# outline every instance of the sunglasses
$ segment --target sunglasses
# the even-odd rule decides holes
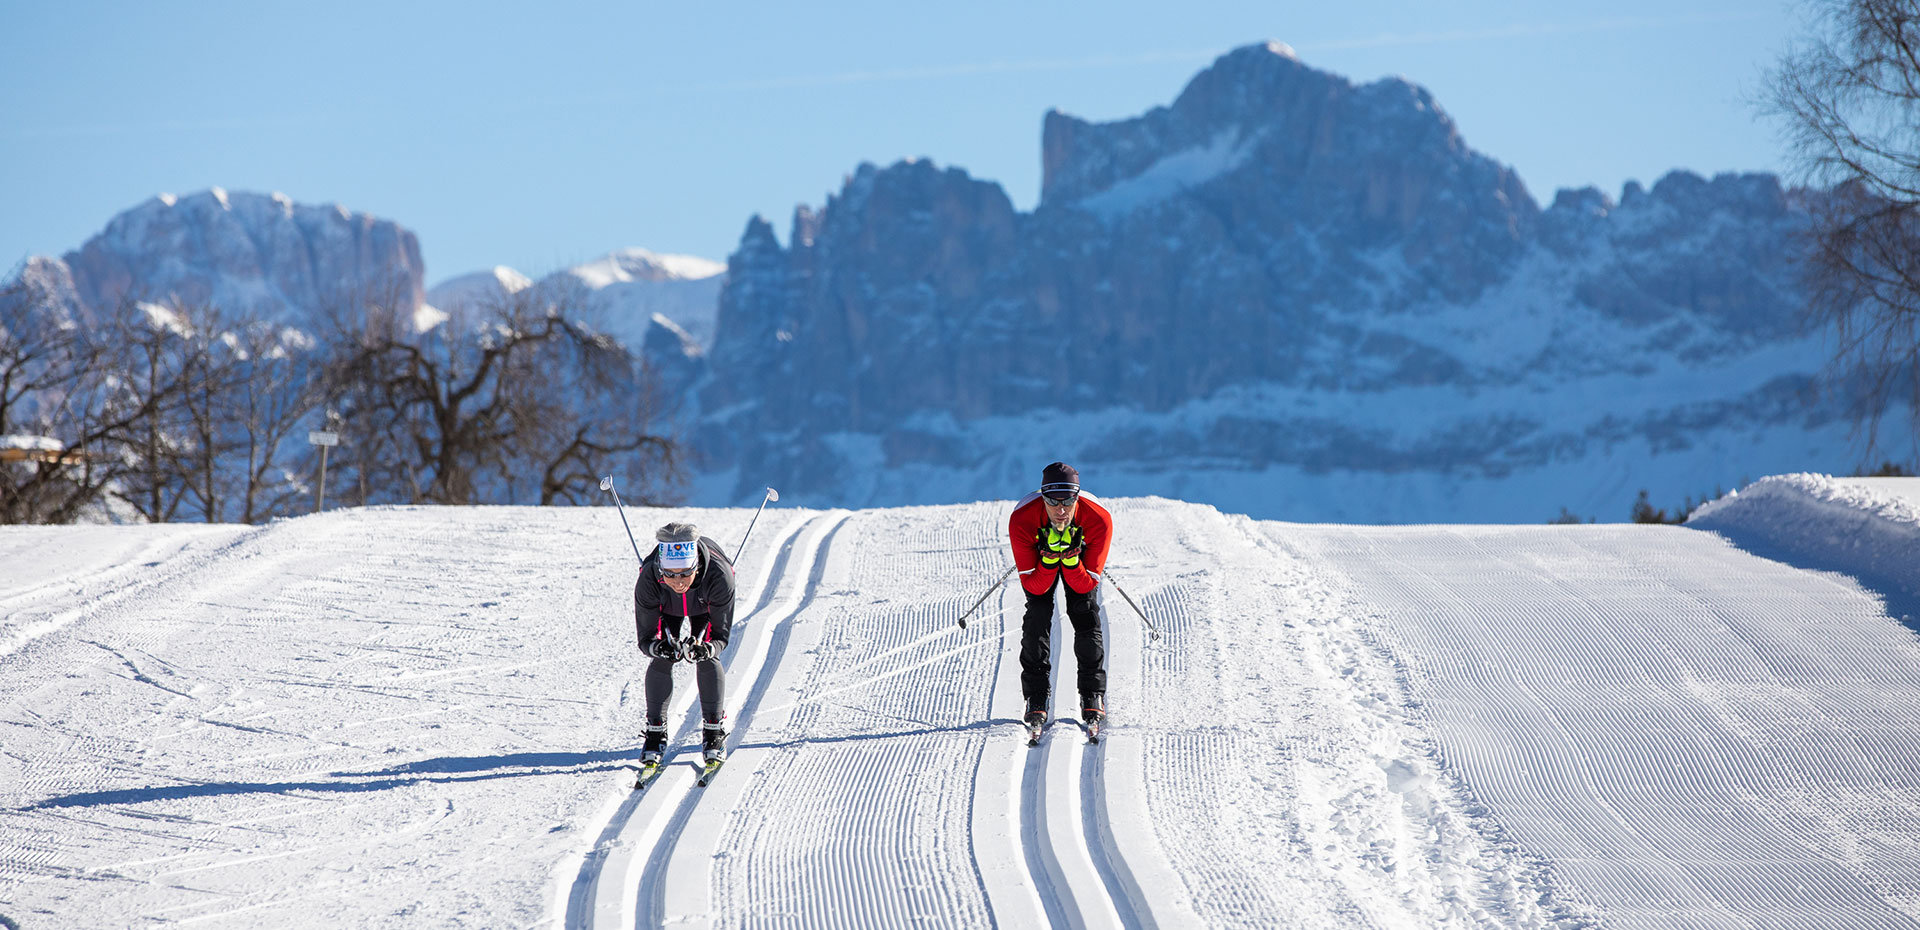
[[[671,578],[675,579],[692,577],[695,573],[698,567],[691,567],[681,570],[672,570],[660,569],[659,574],[664,578]]]
[[[1065,507],[1071,505],[1077,500],[1078,493],[1061,496],[1049,495],[1043,495],[1045,502],[1051,506],[1060,507]]]

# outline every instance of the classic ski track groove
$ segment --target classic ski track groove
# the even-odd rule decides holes
[[[660,925],[666,890],[663,879],[693,812],[706,795],[733,780],[752,774],[733,758],[711,786],[697,787],[693,781],[698,766],[682,760],[699,754],[689,741],[697,736],[700,719],[696,688],[690,679],[677,682],[669,716],[679,713],[683,719],[671,742],[666,768],[644,792],[631,791],[632,773],[622,772],[621,795],[592,849],[588,851],[566,897],[564,925],[570,929]],[[806,605],[818,584],[812,569],[826,550],[834,532],[849,516],[844,511],[794,521],[769,551],[778,553],[777,559],[764,558],[758,586],[762,593],[752,612],[737,621],[733,661],[750,655],[748,664],[729,668],[729,748],[738,746],[751,707],[765,688],[764,670],[779,663],[770,640]],[[796,548],[808,549],[798,580],[790,569]],[[783,601],[792,604],[776,616],[767,617],[764,612]],[[745,694],[737,689],[744,679],[756,682]],[[765,580],[776,577],[780,585],[768,587]]]
[[[630,874],[636,863],[644,868],[663,838],[663,815],[695,787],[692,767],[675,761],[687,739],[699,729],[698,690],[691,680],[678,681],[666,714],[670,720],[678,713],[683,720],[670,740],[666,767],[643,793],[632,790],[633,772],[622,770],[619,794],[614,795],[595,844],[587,850],[561,904],[565,929],[625,927],[634,921],[640,877]],[[779,576],[786,585],[783,569],[791,559],[795,541],[823,518],[793,519],[759,556],[760,565],[753,587],[760,594],[751,611],[737,616],[740,649],[765,626],[759,615],[774,603],[781,590],[766,583]],[[729,669],[729,682],[735,681]]]
[[[1118,871],[1093,839],[1101,828],[1102,811],[1088,788],[1098,786],[1084,762],[1103,748],[1086,744],[1084,731],[1078,724],[1078,690],[1068,669],[1075,667],[1071,626],[1066,620],[1062,598],[1056,590],[1051,642],[1052,664],[1051,707],[1071,709],[1066,715],[1050,710],[1049,725],[1039,747],[1020,749],[1033,755],[1023,771],[1022,834],[1029,844],[1028,860],[1053,893],[1047,897],[1049,916],[1055,926],[1078,928],[1140,925],[1124,893],[1116,893]]]
[[[953,519],[927,528],[925,515],[903,515],[890,527],[887,515],[867,512],[840,532],[855,542],[833,546],[820,564],[819,603],[794,619],[783,653],[747,730],[754,777],[725,785],[729,804],[696,812],[697,831],[712,837],[710,898],[689,895],[697,904],[667,910],[697,921],[706,906],[733,923],[771,922],[803,927],[983,926],[992,922],[970,864],[966,828],[967,784],[986,731],[978,689],[992,662],[973,646],[987,645],[953,625],[963,603],[951,580],[927,583],[925,570],[968,575],[967,566],[993,558],[991,549],[963,548],[957,560],[916,560],[906,567],[915,595],[864,596],[884,580],[901,583],[899,561],[869,550],[878,528],[914,541],[954,531]],[[900,669],[927,669],[916,676],[899,674]]]
[[[792,605],[768,625],[758,630],[760,638],[754,648],[760,660],[732,681],[750,679],[754,683],[743,697],[729,697],[729,719],[733,724],[727,740],[729,759],[726,771],[709,787],[694,789],[681,802],[663,837],[655,846],[639,886],[636,928],[712,924],[715,916],[712,902],[714,854],[721,840],[720,823],[733,812],[746,785],[753,780],[757,752],[741,748],[742,738],[753,728],[754,716],[787,655],[793,627],[819,593],[832,543],[852,515],[850,511],[833,511],[809,527],[815,538],[806,548],[805,560],[782,574],[805,579],[796,583],[797,592],[786,598]],[[697,819],[705,820],[705,829],[689,831],[687,826]],[[694,843],[687,849],[685,841],[690,835]]]

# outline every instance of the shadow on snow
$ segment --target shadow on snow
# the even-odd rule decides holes
[[[30,805],[28,809],[99,806],[210,797],[299,792],[350,793],[387,790],[424,783],[459,783],[504,778],[611,771],[624,767],[621,763],[638,760],[637,749],[580,752],[542,752],[429,759],[375,771],[330,773],[327,780],[271,782],[213,782],[81,792],[48,799]]]
[[[1862,566],[1858,559],[1850,558],[1845,554],[1784,545],[1764,533],[1745,530],[1716,527],[1706,531],[1720,536],[1736,547],[1752,555],[1801,569],[1847,576],[1858,584],[1868,593],[1879,598],[1888,617],[1920,634],[1920,577],[1909,579],[1895,578]]]
[[[282,794],[294,792],[351,793],[388,790],[420,784],[473,782],[503,778],[591,773],[630,768],[638,761],[638,748],[584,752],[534,752],[426,759],[378,770],[333,772],[324,780],[265,782],[214,782],[80,792],[51,798],[29,805],[26,809],[84,807],[257,794]],[[1022,722],[1011,718],[992,718],[962,725],[740,743],[734,749],[792,749],[814,745],[847,744],[984,730],[1004,726],[1019,728]],[[1049,723],[1079,723],[1071,717],[1055,717]]]

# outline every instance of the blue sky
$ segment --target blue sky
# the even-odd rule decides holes
[[[1596,185],[1616,196],[1628,179],[1649,184],[1668,171],[1782,170],[1778,127],[1758,117],[1750,99],[1801,18],[1783,1],[1419,2],[1286,3],[982,2],[939,5],[855,2],[696,4],[323,3],[319,4],[0,3],[0,264],[76,248],[118,212],[161,192],[184,194],[210,187],[287,193],[299,202],[338,203],[400,222],[420,235],[430,282],[501,263],[535,276],[628,245],[724,260],[751,214],[764,214],[784,236],[795,204],[820,204],[858,164],[925,156],[1003,185],[1018,208],[1031,209],[1039,188],[1041,118],[1050,107],[1096,121],[1126,118],[1171,101],[1196,71],[1230,48],[1278,38],[1310,65],[1362,82],[1398,74],[1430,88],[1472,147],[1514,167],[1543,204],[1561,187]]]

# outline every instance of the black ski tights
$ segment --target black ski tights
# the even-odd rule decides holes
[[[711,724],[724,723],[724,699],[725,677],[724,668],[716,656],[695,663],[696,679],[701,700],[704,722]],[[646,670],[647,723],[651,727],[664,727],[666,708],[673,689],[673,671],[678,662],[654,657]]]
[[[1079,594],[1056,580],[1054,587],[1064,591],[1067,617],[1073,630],[1078,689],[1081,695],[1104,694],[1106,685],[1102,623],[1097,593]],[[1051,674],[1050,637],[1055,605],[1051,589],[1044,595],[1027,594],[1022,627],[1021,670],[1022,689],[1030,707],[1044,705],[1049,695]]]

